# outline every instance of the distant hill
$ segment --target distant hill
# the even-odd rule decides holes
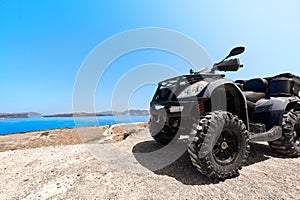
[[[112,115],[124,115],[139,116],[145,116],[149,115],[149,111],[148,110],[138,109],[129,109],[131,110],[122,111],[124,112],[109,111],[101,112],[97,113],[97,114],[109,116]]]
[[[22,112],[18,113],[0,113],[0,118],[27,118],[31,116],[41,115],[40,113],[34,112]]]
[[[126,115],[137,116],[145,116],[149,115],[149,111],[147,110],[131,109],[133,110],[129,110],[122,112],[121,116],[122,115]]]
[[[94,116],[105,116],[101,114],[89,113],[81,112],[79,113],[67,113],[57,114],[47,115],[43,115],[43,117],[73,117],[73,116],[77,117],[81,117]]]
[[[124,115],[139,116],[145,116],[149,115],[149,111],[148,110],[138,109],[129,109],[131,110],[122,111],[124,112],[109,111],[101,112],[97,113],[97,114],[109,116],[112,115]]]
[[[98,112],[97,114],[105,116],[110,116],[114,115],[114,112],[112,111],[106,111],[102,112]]]
[[[77,116],[75,117],[92,116],[105,116],[122,115],[139,116],[147,116],[149,115],[149,111],[148,110],[134,109],[130,109],[132,110],[128,110],[121,112],[117,112],[109,111],[93,113],[87,113],[83,112],[77,113],[65,113],[61,114],[45,115],[42,117],[70,117]]]

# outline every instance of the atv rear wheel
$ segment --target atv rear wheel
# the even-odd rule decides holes
[[[270,148],[275,152],[293,157],[297,157],[300,156],[300,126],[299,122],[298,117],[293,111],[289,111],[289,112],[283,115],[282,124],[282,137],[274,141],[270,142],[269,143]]]
[[[188,151],[193,165],[203,174],[209,177],[215,177],[221,179],[230,178],[239,175],[238,171],[245,162],[248,156],[250,148],[248,142],[249,140],[248,133],[244,124],[238,117],[228,112],[222,111],[214,111],[201,118],[195,125],[191,134],[194,136],[189,146]]]

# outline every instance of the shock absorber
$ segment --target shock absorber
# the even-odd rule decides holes
[[[200,114],[204,114],[205,112],[205,106],[203,101],[200,101],[198,104],[198,110]]]

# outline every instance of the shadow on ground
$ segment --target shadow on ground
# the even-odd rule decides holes
[[[186,185],[201,185],[215,183],[219,182],[218,179],[210,179],[198,172],[193,166],[190,161],[187,151],[176,160],[171,164],[159,170],[153,171],[155,174],[162,175],[166,175],[172,177]],[[134,146],[132,152],[138,162],[143,166],[152,171],[153,165],[161,163],[152,163],[155,162],[159,162],[157,158],[152,158],[147,154],[147,158],[142,155],[148,153],[164,148],[163,146],[154,141],[146,141],[137,144]],[[162,161],[164,156],[161,156]]]
[[[176,160],[171,164],[161,169],[154,171],[155,174],[162,175],[166,175],[172,177],[186,185],[200,185],[215,184],[221,181],[218,179],[214,179],[208,178],[197,171],[195,167],[191,163],[189,156],[187,152],[185,152]],[[152,158],[147,154],[147,159],[143,154],[150,153],[160,149],[164,146],[159,144],[154,141],[145,141],[135,145],[132,150],[133,154],[138,162],[143,166],[150,170],[153,169],[153,165],[155,165],[158,159],[156,158]],[[246,166],[253,165],[257,163],[262,162],[272,157],[284,158],[284,157],[274,153],[269,149],[268,145],[263,144],[253,143],[251,146],[251,151],[247,160]]]
[[[246,166],[252,165],[266,160],[270,158],[270,157],[281,158],[283,159],[290,158],[283,155],[277,154],[271,151],[271,150],[267,144],[255,143],[251,143],[250,146],[251,146],[250,151],[250,153],[246,163]]]

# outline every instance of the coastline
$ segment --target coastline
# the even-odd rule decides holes
[[[147,122],[136,122],[138,123],[120,124],[115,124],[112,131],[107,134],[108,125],[100,126],[92,126],[72,128],[64,128],[50,129],[34,131],[17,133],[11,134],[0,135],[0,152],[12,150],[36,148],[50,146],[71,145],[75,144],[88,143],[98,143],[99,141],[108,142],[120,141],[127,137],[130,133],[135,131],[136,127],[145,127]]]

